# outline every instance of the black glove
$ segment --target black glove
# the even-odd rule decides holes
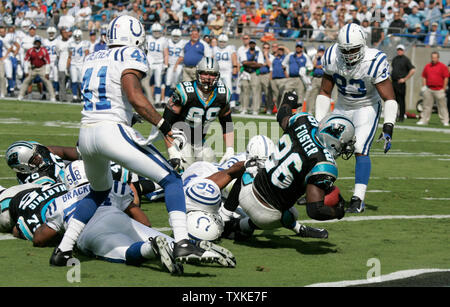
[[[343,197],[339,193],[339,200],[338,204],[335,207],[335,214],[337,219],[339,220],[343,218],[345,214],[345,201]]]
[[[297,109],[300,105],[298,101],[298,96],[295,91],[288,91],[290,92],[286,92],[283,97],[283,101],[282,104],[288,103],[287,104],[293,109]]]
[[[184,171],[184,169],[182,165],[181,164],[181,159],[177,158],[171,158],[173,159],[169,159],[168,161],[173,168],[173,169],[179,173],[185,172]]]
[[[390,123],[384,123],[382,132],[379,137],[377,141],[378,142],[384,140],[384,152],[385,154],[390,150],[391,146],[391,142],[393,134],[393,131],[394,125]]]
[[[131,126],[132,126],[137,123],[142,123],[143,121],[143,120],[142,116],[137,113],[133,113],[133,115],[131,121]]]

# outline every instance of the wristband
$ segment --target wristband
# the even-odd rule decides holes
[[[169,123],[164,120],[166,119],[162,118],[158,123],[156,126],[163,134],[165,136],[171,131],[171,127]]]

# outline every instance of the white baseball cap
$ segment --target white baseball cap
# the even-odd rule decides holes
[[[400,49],[404,51],[405,49],[404,45],[401,44],[397,45],[397,49],[396,47],[397,50]]]

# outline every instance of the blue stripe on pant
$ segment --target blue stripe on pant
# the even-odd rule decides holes
[[[378,106],[377,115],[371,129],[369,136],[366,141],[365,143],[361,154],[364,155],[368,155],[375,135],[380,117],[381,113],[381,102],[378,102]]]

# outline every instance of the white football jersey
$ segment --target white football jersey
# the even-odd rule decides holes
[[[80,200],[84,199],[90,192],[90,184],[86,184],[69,191],[65,194],[55,199],[49,206],[46,212],[46,225],[58,232],[64,232],[67,228],[67,226],[75,211]],[[106,200],[102,203],[100,207],[107,206],[113,206],[123,211],[131,204],[134,198],[132,191],[127,183],[122,183],[114,181],[113,186]]]
[[[236,163],[239,162],[244,161],[247,159],[247,155],[246,152],[241,152],[243,153],[238,153],[222,163],[222,164],[219,165],[219,169],[228,169]]]
[[[147,57],[150,65],[153,64],[163,64],[164,62],[164,49],[168,47],[168,43],[166,38],[165,37],[155,38],[151,35],[146,36],[147,48]]]
[[[50,63],[56,63],[57,59],[57,54],[56,50],[59,39],[60,38],[56,38],[52,40],[51,40],[47,38],[43,40],[43,45],[47,50],[49,54],[50,58]]]
[[[84,124],[106,121],[122,123],[130,125],[133,112],[132,107],[122,89],[121,80],[122,72],[127,69],[132,69],[140,71],[146,74],[149,70],[145,53],[140,48],[123,46],[106,50],[102,50],[89,54],[85,59],[82,69],[82,93],[84,101],[81,123]]]
[[[340,58],[337,44],[333,44],[326,51],[323,58],[323,67],[324,73],[332,77],[338,90],[338,97],[337,104],[347,109],[356,109],[361,107],[374,105],[378,103],[381,99],[375,86],[378,83],[388,79],[390,75],[389,63],[385,53],[376,49],[366,47],[363,59],[357,65],[354,69],[347,69],[346,65],[341,57]]]
[[[216,60],[218,61],[221,73],[224,72],[232,72],[233,67],[232,60],[232,54],[237,52],[233,45],[228,45],[223,49],[218,46],[217,46],[213,48],[213,54]]]
[[[197,161],[192,164],[184,171],[182,175],[183,185],[185,186],[194,178],[205,178],[219,171],[218,167],[214,164],[210,162],[202,161]]]
[[[25,53],[26,53],[28,49],[32,48],[34,45],[34,41],[36,37],[37,36],[31,36],[27,34],[25,34],[21,41],[21,47]]]
[[[71,65],[82,65],[86,56],[86,51],[89,51],[89,43],[88,41],[82,40],[77,43],[74,39],[69,45],[69,51],[71,54]]]
[[[58,70],[61,71],[65,71],[67,68],[67,63],[69,52],[69,44],[71,43],[71,39],[65,41],[61,39],[59,39],[56,45],[56,50],[58,58]]]
[[[168,41],[168,52],[169,56],[168,63],[170,65],[175,65],[186,43],[186,40],[182,39],[176,43],[174,43],[170,38]]]

